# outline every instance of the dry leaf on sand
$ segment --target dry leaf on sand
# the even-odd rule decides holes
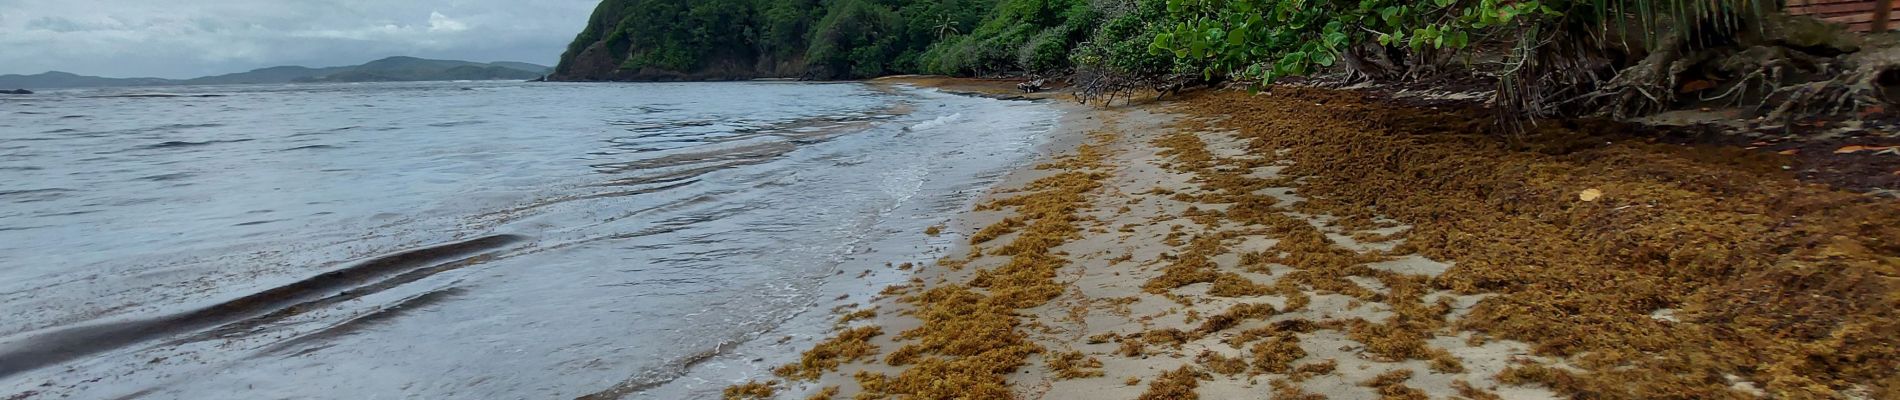
[[[1835,151],[1836,154],[1846,154],[1864,151],[1879,151],[1888,150],[1894,148],[1893,146],[1874,146],[1852,145],[1841,147],[1841,148]]]
[[[1586,202],[1593,202],[1600,198],[1604,194],[1601,190],[1592,188],[1582,191],[1579,195],[1579,199]]]

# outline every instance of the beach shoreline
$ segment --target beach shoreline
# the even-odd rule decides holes
[[[1044,160],[1013,172],[945,227],[963,240],[939,262],[900,266],[914,275],[859,309],[839,309],[838,333],[777,370],[779,379],[732,387],[728,398],[888,398],[1159,399],[1234,398],[1363,399],[1386,398],[1556,399],[1588,394],[1645,397],[1668,393],[1745,398],[1812,395],[1842,398],[1880,398],[1889,388],[1878,367],[1829,369],[1818,362],[1774,364],[1813,354],[1852,354],[1891,365],[1893,318],[1879,294],[1893,292],[1894,259],[1879,244],[1895,232],[1866,230],[1856,219],[1893,220],[1894,204],[1804,183],[1751,163],[1775,161],[1709,156],[1729,149],[1659,146],[1605,132],[1582,132],[1605,138],[1557,151],[1513,148],[1502,135],[1457,131],[1475,126],[1454,111],[1411,109],[1352,92],[1289,88],[1280,93],[1201,92],[1176,101],[1102,107],[1077,105],[1055,92],[1034,95],[1063,102],[1064,115]],[[1783,297],[1771,309],[1808,307],[1829,317],[1792,325],[1723,316],[1760,311],[1718,303],[1787,282],[1785,268],[1850,261],[1862,267],[1807,277],[1837,288],[1780,288],[1830,302]],[[1812,241],[1814,236],[1748,234],[1788,223],[1862,235],[1778,256],[1736,252]],[[1792,329],[1838,339],[1820,347],[1775,347],[1744,355],[1736,344],[1791,339],[1730,334],[1738,329]],[[1631,254],[1669,247],[1684,264],[1722,256],[1747,268],[1683,273]],[[1006,95],[1008,87],[990,81],[905,79],[903,83],[991,96]],[[1708,207],[1709,200],[1735,196],[1737,186],[1764,191],[1740,209]],[[1649,176],[1607,171],[1602,164],[1640,164]],[[1576,133],[1560,128],[1531,134],[1573,140]],[[1648,282],[1672,274],[1680,281],[1664,289]],[[1817,204],[1824,213],[1775,211]],[[1684,370],[1703,378],[1681,378],[1666,372]]]
[[[1180,241],[1187,230],[1216,232],[1223,227],[1204,226],[1193,217],[1197,204],[1173,199],[1175,194],[1198,191],[1200,176],[1174,169],[1177,155],[1154,144],[1180,131],[1181,118],[1169,103],[1145,102],[1107,107],[1077,104],[1058,92],[1033,95],[1059,104],[1064,113],[1040,160],[1010,173],[977,200],[978,207],[952,216],[944,231],[961,238],[991,235],[984,230],[1020,224],[1011,222],[1023,215],[1017,210],[982,206],[1022,196],[1039,181],[1074,169],[1067,165],[1082,151],[1101,153],[1093,172],[1100,180],[1073,218],[1083,222],[1075,236],[1051,250],[1063,265],[1055,268],[1052,282],[1065,288],[1062,294],[1020,312],[1019,331],[1041,351],[1028,356],[1006,381],[1015,398],[1134,398],[1176,379],[1182,367],[1202,365],[1213,353],[1240,361],[1240,350],[1220,343],[1219,336],[1184,343],[1146,343],[1151,332],[1189,332],[1236,304],[1267,304],[1284,309],[1288,300],[1282,296],[1261,296],[1243,301],[1212,301],[1206,293],[1213,285],[1204,283],[1184,288],[1194,300],[1179,300],[1145,291],[1145,283],[1156,278],[1184,247]],[[995,251],[1024,236],[1017,229],[981,241],[958,241],[943,261],[916,265],[910,284],[894,287],[861,308],[838,310],[840,330],[876,328],[879,333],[862,339],[874,351],[822,374],[812,383],[789,385],[787,395],[850,398],[866,391],[859,375],[902,376],[907,367],[890,364],[891,355],[913,340],[903,333],[928,331],[917,305],[904,298],[930,289],[973,281],[981,271],[1005,268],[1013,258]],[[1394,370],[1429,370],[1426,361],[1380,369],[1341,350],[1316,355],[1353,371],[1314,380],[1309,391],[1336,399],[1372,392],[1358,382]],[[1307,310],[1283,314],[1265,322],[1351,318],[1378,318],[1389,314],[1389,307],[1359,304],[1348,296],[1305,290],[1317,305]],[[996,98],[1014,96],[1004,84],[989,81],[894,78],[881,81]],[[1242,397],[1270,390],[1267,382],[1242,373],[1198,384],[1198,394],[1214,398]],[[1511,356],[1527,355],[1526,345],[1498,342],[1472,352],[1490,362],[1472,370],[1497,373]],[[1246,142],[1212,133],[1201,133],[1209,152],[1231,157],[1244,155]],[[1451,394],[1456,377],[1429,378],[1432,392]],[[1393,262],[1394,268],[1431,269],[1445,266],[1421,259]],[[1236,247],[1268,247],[1273,239],[1258,235],[1236,241]],[[1514,398],[1557,398],[1544,391],[1523,389],[1506,393]],[[1215,257],[1226,268],[1238,268],[1238,253]],[[1283,201],[1297,201],[1290,188],[1275,188]],[[1248,274],[1270,283],[1269,274]],[[1342,334],[1329,341],[1350,342]],[[1468,378],[1490,385],[1490,378]]]

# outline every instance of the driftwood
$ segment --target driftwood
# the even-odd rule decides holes
[[[1025,93],[1033,93],[1042,91],[1046,89],[1047,83],[1047,79],[1034,79],[1018,84],[1017,88]]]

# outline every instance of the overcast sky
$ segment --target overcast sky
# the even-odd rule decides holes
[[[520,61],[551,65],[582,27],[598,0],[0,0],[0,74],[32,74],[54,70],[99,76],[184,78],[236,72],[277,65],[331,66],[356,64],[395,55],[482,61]]]

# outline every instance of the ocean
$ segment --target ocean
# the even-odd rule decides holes
[[[566,83],[444,82],[64,90],[0,98],[0,398],[355,399],[418,398],[546,399],[602,394],[632,398],[706,398],[730,384],[764,375],[830,330],[834,304],[868,297],[910,277],[885,263],[932,261],[962,237],[923,234],[963,209],[1008,172],[1036,159],[1059,114],[1053,105],[962,96],[909,87],[858,83]]]

